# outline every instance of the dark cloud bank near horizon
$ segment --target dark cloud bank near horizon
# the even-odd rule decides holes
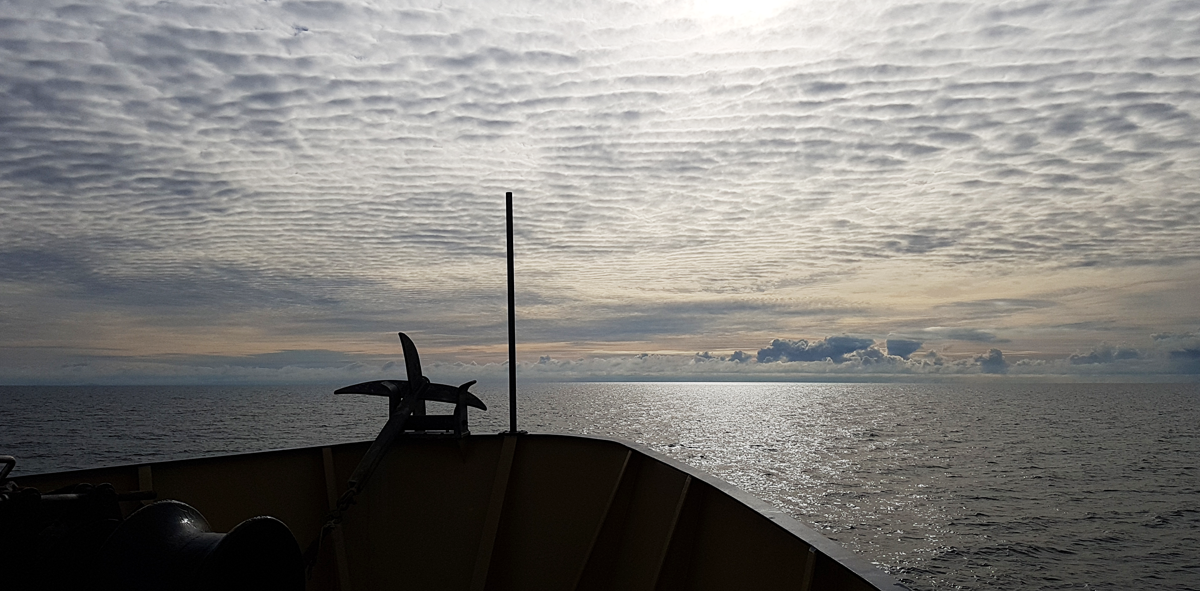
[[[918,341],[837,336],[820,339],[776,339],[755,353],[735,351],[727,356],[704,352],[692,356],[651,354],[568,359],[544,355],[535,362],[520,362],[520,380],[545,381],[679,380],[692,381],[757,380],[812,381],[946,381],[991,375],[1030,380],[1057,379],[1194,382],[1200,379],[1200,334],[1154,335],[1153,342],[1168,342],[1168,347],[1138,349],[1103,344],[1089,351],[1055,361],[1036,359],[1008,360],[1002,350],[994,348],[979,356],[951,358],[932,350],[913,356],[922,347]],[[25,379],[20,383],[174,384],[301,383],[348,383],[381,378],[404,379],[402,357],[363,356],[328,350],[298,350],[240,357],[221,356],[169,357],[153,359],[129,359],[100,354],[63,369],[57,380]],[[425,359],[426,376],[447,382],[475,380],[494,385],[504,382],[506,363],[451,363]],[[903,356],[887,350],[888,344],[902,344]]]

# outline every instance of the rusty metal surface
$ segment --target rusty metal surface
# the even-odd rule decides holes
[[[559,435],[490,435],[448,439],[401,437],[381,461],[377,473],[344,519],[342,572],[353,589],[433,588],[446,589],[715,589],[720,588],[903,589],[881,572],[810,529],[729,484],[636,445],[607,439]],[[49,489],[76,482],[110,482],[128,491],[150,477],[158,497],[181,500],[199,509],[219,532],[255,515],[270,515],[287,523],[303,547],[317,537],[330,503],[330,483],[342,488],[367,449],[367,442],[23,477],[21,485]],[[336,544],[322,545],[309,590],[341,588]],[[130,512],[137,503],[121,503]]]

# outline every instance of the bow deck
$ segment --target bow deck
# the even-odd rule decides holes
[[[724,482],[637,446],[607,439],[558,435],[490,435],[459,438],[401,437],[382,459],[377,472],[333,534],[322,541],[308,589],[733,589],[737,588],[844,589],[900,589],[889,577],[803,525]],[[254,515],[272,515],[287,524],[303,546],[316,539],[328,512],[370,444],[365,442],[23,477],[19,483],[47,490],[77,482],[112,482],[118,490],[155,490],[159,499],[178,499],[198,509],[217,531],[226,531]],[[126,512],[137,508],[137,502],[124,502]]]

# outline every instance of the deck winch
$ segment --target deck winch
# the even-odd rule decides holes
[[[297,541],[286,525],[273,517],[261,516],[245,520],[226,533],[213,533],[204,517],[193,507],[179,501],[161,501],[146,506],[135,512],[116,529],[100,549],[96,569],[105,581],[108,589],[127,591],[156,591],[172,589],[204,591],[299,591],[304,589],[303,559]]]
[[[118,492],[111,484],[77,484],[44,493],[35,488],[21,486],[5,478],[16,462],[11,456],[0,456],[0,558],[5,566],[1,576],[5,589],[24,589],[122,591],[211,591],[222,590],[301,591],[304,587],[303,560],[298,543],[288,527],[277,519],[260,515],[241,522],[228,533],[213,533],[201,512],[183,502],[167,500],[147,504],[123,518],[121,502],[141,502],[155,498],[153,491]]]

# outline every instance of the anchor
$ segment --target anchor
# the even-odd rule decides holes
[[[389,431],[389,427],[398,434],[406,431],[421,432],[437,431],[450,432],[459,437],[470,435],[467,423],[467,406],[486,411],[486,405],[468,389],[477,382],[471,381],[456,387],[432,382],[422,374],[420,361],[415,343],[402,331],[399,336],[402,347],[408,380],[380,380],[361,383],[337,389],[334,394],[360,394],[389,397],[389,420],[379,438]],[[455,405],[453,415],[427,415],[425,403],[428,399]]]
[[[431,382],[423,374],[415,343],[401,331],[399,335],[405,361],[407,380],[380,380],[361,383],[337,389],[334,394],[361,394],[389,397],[389,419],[360,461],[350,479],[346,490],[339,498],[334,509],[328,513],[321,531],[305,552],[305,569],[310,577],[324,538],[340,525],[346,511],[352,506],[374,472],[397,438],[408,432],[430,435],[429,431],[438,431],[450,436],[461,438],[469,434],[467,423],[467,407],[486,410],[486,405],[468,389],[477,382],[473,380],[456,387]],[[453,415],[427,415],[426,400],[455,404]]]

